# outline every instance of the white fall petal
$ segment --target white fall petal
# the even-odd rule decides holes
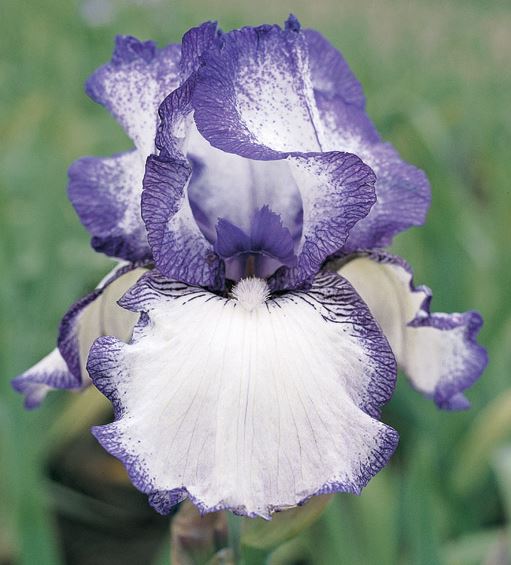
[[[143,313],[129,345],[109,337],[99,339],[91,351],[88,368],[96,386],[114,402],[116,422],[92,430],[104,447],[124,462],[136,487],[149,494],[155,508],[165,514],[171,505],[187,496],[204,512],[227,508],[244,515],[269,517],[273,511],[294,506],[315,494],[339,491],[359,493],[373,475],[389,460],[397,441],[397,433],[377,420],[379,409],[391,396],[395,379],[395,363],[387,343],[365,307],[345,280],[332,274],[319,277],[310,292],[294,292],[268,299],[266,283],[260,280],[235,289],[231,298],[222,298],[203,289],[165,280],[153,273],[142,278],[122,301],[124,306]]]

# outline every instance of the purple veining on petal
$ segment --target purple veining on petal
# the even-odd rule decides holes
[[[459,410],[468,408],[470,404],[463,393],[479,379],[488,362],[486,350],[477,343],[477,337],[483,322],[481,315],[474,311],[450,314],[430,312],[432,291],[425,285],[416,286],[413,279],[413,272],[409,264],[403,259],[385,252],[367,252],[366,257],[382,265],[389,265],[403,271],[407,277],[407,289],[411,296],[418,295],[419,305],[411,320],[404,321],[408,328],[416,329],[418,333],[408,337],[423,340],[416,342],[413,351],[401,353],[402,359],[398,357],[398,361],[407,375],[412,386],[427,397],[431,397],[439,408],[447,410]],[[421,364],[431,362],[432,358],[437,358],[438,375],[433,374],[433,368],[428,369],[435,383],[431,390],[424,390],[424,385],[419,383],[416,373]],[[370,303],[369,296],[366,301]]]
[[[214,251],[213,247],[203,235],[194,219],[190,205],[186,197],[185,190],[192,170],[187,161],[165,160],[160,157],[152,156],[147,160],[142,199],[142,215],[146,224],[149,242],[153,251],[155,262],[162,273],[169,277],[208,287],[219,288],[223,287],[223,273],[220,260]]]
[[[161,154],[148,160],[142,202],[142,213],[157,266],[167,277],[211,287],[222,286],[220,264],[212,252],[216,237],[216,225],[220,217],[248,234],[250,219],[255,209],[268,205],[281,216],[283,224],[290,232],[294,241],[301,237],[295,251],[298,256],[297,266],[280,273],[272,285],[274,289],[295,287],[312,278],[328,255],[336,253],[346,242],[349,232],[357,222],[367,215],[374,202],[374,174],[357,156],[335,152],[325,153],[306,153],[294,151],[303,147],[304,127],[315,140],[309,145],[318,147],[313,91],[308,75],[306,42],[297,25],[291,20],[286,30],[273,26],[246,28],[223,35],[202,54],[203,65],[184,84],[169,95],[160,108],[161,122],[156,139]],[[274,128],[277,138],[286,137],[287,151],[269,149],[264,155],[231,147],[224,136],[225,128],[252,147],[245,119],[252,110]],[[268,81],[283,85],[276,103],[272,92],[260,92],[257,88],[244,102],[239,100],[245,83],[254,88],[252,69],[267,62],[271,63]],[[282,103],[299,122],[294,125],[280,113]],[[232,105],[232,120],[226,124],[223,104]],[[277,118],[286,122],[279,131],[274,122]],[[190,269],[184,261],[184,257],[192,259]],[[293,190],[298,195],[290,207]],[[216,121],[206,127],[203,119]],[[292,99],[288,99],[287,86],[291,91]],[[278,180],[272,178],[277,172]]]
[[[395,149],[389,143],[380,143],[372,147],[367,147],[367,153],[362,149],[357,153],[374,171],[377,178],[375,185],[377,202],[366,218],[357,224],[350,234],[344,249],[345,254],[362,249],[385,247],[391,244],[394,236],[410,227],[423,225],[430,205],[431,197],[429,181],[423,171],[403,161]]]
[[[127,446],[116,425],[128,415],[125,395],[117,386],[129,379],[128,368],[124,359],[125,353],[132,345],[126,345],[111,337],[103,337],[95,342],[89,358],[88,369],[97,387],[113,403],[115,420],[113,424],[94,428],[92,432],[105,449],[123,462],[134,485],[148,496],[150,504],[160,513],[167,514],[177,503],[189,497],[202,513],[223,510],[230,510],[237,514],[253,517],[260,516],[259,512],[247,512],[244,506],[222,503],[212,507],[207,505],[183,484],[169,490],[158,489],[156,480],[142,454]],[[356,294],[348,282],[335,274],[324,274],[319,277],[309,293],[294,292],[283,296],[281,308],[286,308],[286,301],[305,304],[314,309],[318,309],[329,323],[338,324],[343,328],[348,322],[364,345],[368,355],[376,364],[365,392],[357,391],[355,381],[349,392],[365,412],[373,417],[378,418],[381,406],[389,400],[395,385],[395,361],[388,345],[365,305]],[[159,302],[173,300],[180,296],[185,298],[184,305],[208,300],[203,289],[195,288],[165,279],[153,271],[142,278],[127,294],[122,301],[125,308],[144,313],[135,332],[132,344],[143,338],[153,313]],[[318,486],[317,490],[306,494],[297,504],[305,503],[312,495],[339,492],[359,493],[372,477],[386,464],[396,448],[398,436],[394,430],[383,425],[380,434],[376,437],[367,462],[361,461],[353,479],[347,482],[330,481]],[[267,507],[267,514],[281,509],[278,505]]]
[[[186,79],[199,68],[202,53],[209,49],[218,40],[222,33],[218,26],[217,22],[212,21],[208,21],[196,27],[192,28],[184,34],[182,40],[180,65],[182,78]]]
[[[303,232],[301,245],[297,251],[298,260],[296,267],[280,269],[271,280],[271,285],[274,290],[294,288],[311,279],[319,270],[327,257],[342,248],[351,230],[356,223],[365,217],[375,202],[374,187],[375,175],[357,156],[347,153],[337,153],[333,152],[312,155],[294,156],[290,158],[295,177],[300,188],[303,204]]]
[[[358,155],[376,173],[376,182],[375,186],[377,201],[367,217],[360,221],[351,232],[343,252],[348,253],[363,249],[382,247],[389,245],[396,234],[412,226],[422,225],[430,204],[430,185],[424,172],[402,160],[398,153],[391,144],[382,141],[374,126],[363,110],[346,103],[340,96],[334,97],[315,89],[314,94],[324,133],[323,150],[344,150]]]

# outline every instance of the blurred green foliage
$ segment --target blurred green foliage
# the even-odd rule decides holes
[[[38,412],[25,413],[20,398],[10,390],[9,380],[53,348],[59,319],[73,301],[90,290],[109,268],[109,261],[89,249],[88,238],[66,198],[66,167],[78,156],[110,154],[131,145],[109,114],[88,100],[81,89],[87,76],[110,57],[115,33],[127,33],[164,42],[178,42],[187,28],[209,18],[218,19],[224,28],[283,21],[290,10],[307,26],[317,28],[341,49],[366,89],[369,112],[384,136],[395,144],[405,158],[427,171],[433,186],[433,203],[426,226],[398,236],[395,249],[415,266],[416,280],[434,288],[434,309],[440,311],[481,310],[486,321],[481,337],[492,359],[484,378],[468,393],[474,407],[466,413],[441,413],[401,381],[383,419],[400,431],[401,443],[391,465],[373,480],[361,497],[336,496],[317,522],[273,551],[269,563],[465,565],[508,562],[511,468],[507,446],[511,439],[511,320],[510,316],[511,148],[511,5],[504,1],[379,0],[260,1],[251,4],[230,0],[130,0],[2,0],[0,26],[0,273],[0,563],[51,565],[62,563],[132,563],[167,562],[166,524],[148,508],[143,497],[125,484],[123,473],[88,437],[89,424],[109,420],[108,406],[93,391],[84,396],[54,393]],[[260,563],[268,557],[260,550],[245,548],[247,563]]]

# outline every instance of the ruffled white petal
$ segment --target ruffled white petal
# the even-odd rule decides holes
[[[165,513],[170,505],[188,495],[204,512],[228,507],[241,514],[268,517],[275,510],[291,507],[320,492],[345,491],[357,493],[388,460],[396,444],[396,433],[373,417],[394,389],[395,368],[392,354],[364,306],[346,282],[335,275],[326,275],[309,293],[295,292],[254,304],[253,287],[235,290],[231,299],[221,298],[202,289],[160,279],[153,274],[143,278],[122,301],[125,306],[144,312],[130,345],[108,337],[98,340],[90,353],[89,370],[97,387],[113,401],[117,419],[113,424],[93,430],[104,447],[124,462],[136,487],[149,494],[156,508]],[[250,309],[240,302],[250,301]]]

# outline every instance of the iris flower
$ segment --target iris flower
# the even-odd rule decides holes
[[[404,162],[392,146],[382,140],[367,115],[362,87],[343,58],[318,32],[302,28],[292,15],[283,28],[272,24],[222,33],[212,21],[186,32],[181,45],[161,49],[131,37],[118,37],[113,59],[90,77],[86,91],[113,114],[134,142],[134,151],[106,158],[87,157],[71,165],[69,195],[84,225],[90,230],[94,248],[122,261],[94,292],[74,305],[62,320],[57,350],[13,382],[31,407],[39,403],[50,388],[80,388],[92,382],[113,403],[115,422],[92,429],[102,446],[124,463],[134,485],[149,496],[150,503],[163,514],[188,496],[203,513],[227,508],[241,515],[269,517],[275,511],[299,505],[315,494],[338,492],[358,493],[388,461],[397,446],[398,433],[380,421],[380,410],[393,394],[398,363],[414,387],[443,410],[469,407],[463,392],[479,377],[486,364],[486,353],[475,341],[482,322],[478,313],[430,314],[430,289],[414,286],[411,269],[404,260],[385,251],[396,233],[423,223],[430,203],[430,189],[425,173]]]

